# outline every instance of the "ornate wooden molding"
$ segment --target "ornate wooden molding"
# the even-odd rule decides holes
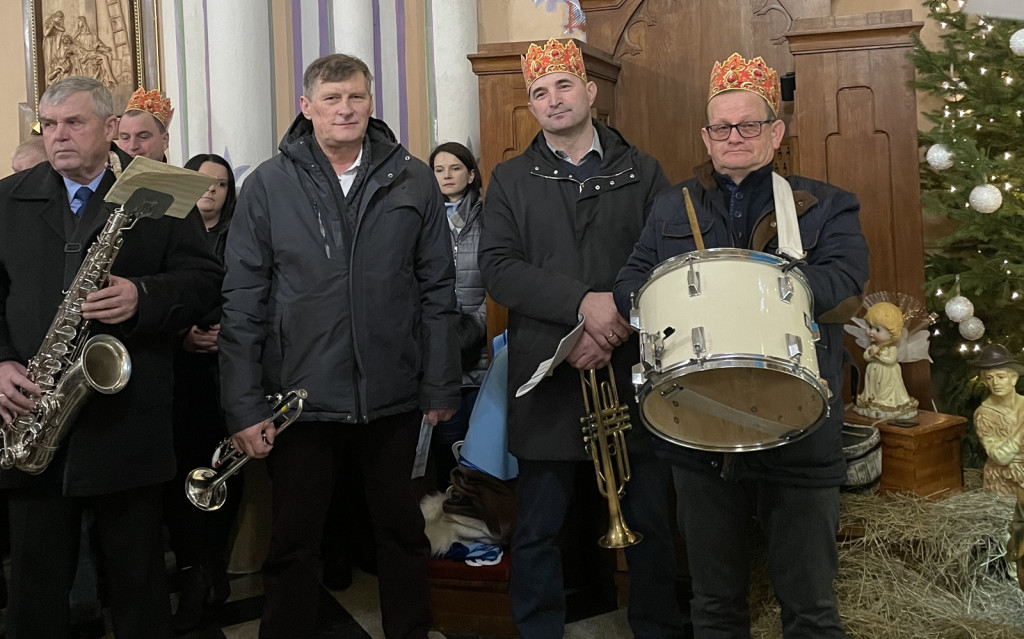
[[[642,52],[643,48],[636,35],[641,32],[657,24],[657,18],[651,11],[647,2],[641,2],[627,21],[622,31],[618,42],[615,48],[614,57],[617,61],[624,55],[637,55]]]
[[[782,14],[786,21],[786,26],[784,30],[771,37],[771,43],[780,45],[786,42],[786,34],[791,31],[794,23],[794,19],[792,13],[781,2],[774,0],[763,0],[762,5],[759,9],[755,10],[754,15],[759,17],[763,17],[774,11]]]

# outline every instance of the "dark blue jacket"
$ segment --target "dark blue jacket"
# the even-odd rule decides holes
[[[819,371],[833,393],[828,420],[813,433],[795,442],[768,450],[733,454],[727,458],[721,453],[699,451],[659,441],[659,451],[677,464],[722,475],[729,479],[751,479],[806,486],[840,486],[845,478],[846,467],[841,438],[843,407],[842,399],[843,323],[857,311],[868,277],[868,248],[860,230],[858,201],[854,195],[831,185],[797,176],[787,178],[793,190],[806,262],[801,268],[814,294],[814,314],[822,335],[816,346]],[[710,162],[695,169],[695,176],[657,197],[646,226],[625,267],[619,273],[614,288],[615,301],[622,315],[629,316],[631,294],[640,289],[656,265],[671,257],[696,250],[694,237],[685,209],[681,187],[688,187],[706,248],[733,247],[726,223],[726,201],[712,174]],[[756,215],[749,245],[738,247],[774,254],[778,244],[773,200]]]

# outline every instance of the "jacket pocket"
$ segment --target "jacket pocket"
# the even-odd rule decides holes
[[[688,222],[684,222],[680,220],[671,220],[663,223],[661,230],[661,235],[666,238],[675,239],[679,239],[694,238],[694,233],[692,227]],[[698,220],[698,224],[700,228],[701,235],[706,237],[715,225],[715,220],[712,218],[705,220]]]

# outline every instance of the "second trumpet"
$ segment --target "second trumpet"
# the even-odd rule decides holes
[[[231,445],[230,438],[226,438],[213,453],[212,468],[200,467],[191,471],[186,479],[186,496],[192,504],[204,511],[213,511],[223,507],[227,494],[226,480],[238,472],[251,457]],[[301,415],[304,400],[308,397],[305,389],[297,389],[288,392],[267,397],[272,407],[273,415],[270,420],[274,422],[278,435]]]

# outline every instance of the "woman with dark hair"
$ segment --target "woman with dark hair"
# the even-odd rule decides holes
[[[482,180],[472,152],[461,143],[449,142],[440,145],[430,154],[429,161],[445,200],[452,240],[456,270],[456,296],[460,313],[459,334],[462,357],[462,401],[459,409],[449,421],[436,424],[432,442],[439,489],[443,490],[448,486],[450,471],[459,463],[451,449],[453,443],[463,439],[467,431],[470,417],[487,365],[485,312],[486,314],[485,292],[477,260],[477,249],[480,233],[481,188]]]
[[[235,479],[227,492],[227,503],[218,511],[204,512],[192,505],[185,496],[184,484],[189,471],[200,466],[209,466],[213,450],[227,435],[219,400],[218,338],[220,311],[219,305],[183,336],[181,347],[175,353],[175,370],[173,416],[175,453],[178,466],[178,475],[167,487],[165,498],[165,515],[171,549],[174,551],[179,572],[180,591],[177,608],[173,619],[175,633],[187,632],[201,625],[205,605],[223,603],[230,594],[226,571],[228,541],[240,501],[241,491]],[[236,199],[235,179],[231,166],[223,157],[213,154],[201,154],[190,158],[184,167],[214,178],[214,182],[195,204],[207,230],[207,238],[219,259],[223,262],[226,238]]]

